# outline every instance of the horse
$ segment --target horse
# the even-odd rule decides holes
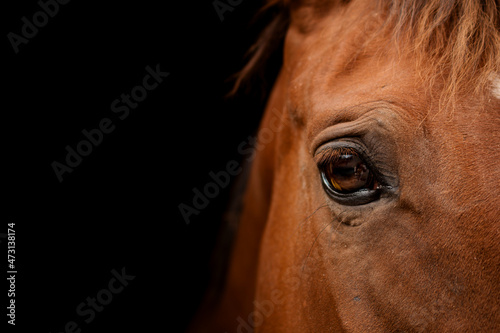
[[[500,2],[492,0],[270,0],[263,6],[273,17],[252,48],[253,55],[237,77],[236,88],[240,89],[265,67],[265,63],[273,52],[281,52],[282,65],[269,96],[259,128],[258,148],[248,173],[237,227],[222,288],[216,296],[206,301],[190,327],[192,332],[498,332],[500,328],[500,99]]]

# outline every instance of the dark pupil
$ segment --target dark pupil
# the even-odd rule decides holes
[[[331,163],[327,169],[326,177],[330,180],[331,184],[336,190],[344,192],[353,192],[363,188],[367,188],[370,184],[371,180],[371,174],[368,168],[358,156],[349,154],[345,154],[340,156],[337,160]]]

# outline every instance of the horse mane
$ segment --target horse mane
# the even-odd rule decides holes
[[[431,0],[425,1],[403,0],[373,0],[378,2],[378,7],[385,18],[381,31],[387,31],[400,50],[416,57],[419,70],[422,78],[431,84],[438,78],[444,78],[443,97],[449,100],[460,94],[478,94],[488,86],[496,75],[500,75],[500,0]],[[290,20],[290,10],[299,5],[318,6],[330,3],[335,6],[344,6],[356,0],[337,0],[328,2],[324,0],[268,0],[264,8],[278,8],[279,12],[270,23],[250,50],[252,56],[246,66],[238,73],[233,92],[237,91],[249,79],[264,68],[264,64],[270,53],[276,51],[277,39],[284,39]]]

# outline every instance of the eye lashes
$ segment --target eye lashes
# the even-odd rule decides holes
[[[348,147],[328,147],[321,150],[314,158],[316,162],[319,167],[324,167],[339,160],[342,156],[346,155],[350,155],[359,156],[359,154],[354,148]]]

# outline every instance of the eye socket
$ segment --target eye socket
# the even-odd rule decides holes
[[[320,150],[316,157],[318,167],[320,171],[324,189],[333,199],[342,204],[349,205],[359,205],[371,202],[379,198],[380,194],[380,186],[372,170],[361,153],[353,147],[348,147],[340,146],[338,147],[327,147]]]

